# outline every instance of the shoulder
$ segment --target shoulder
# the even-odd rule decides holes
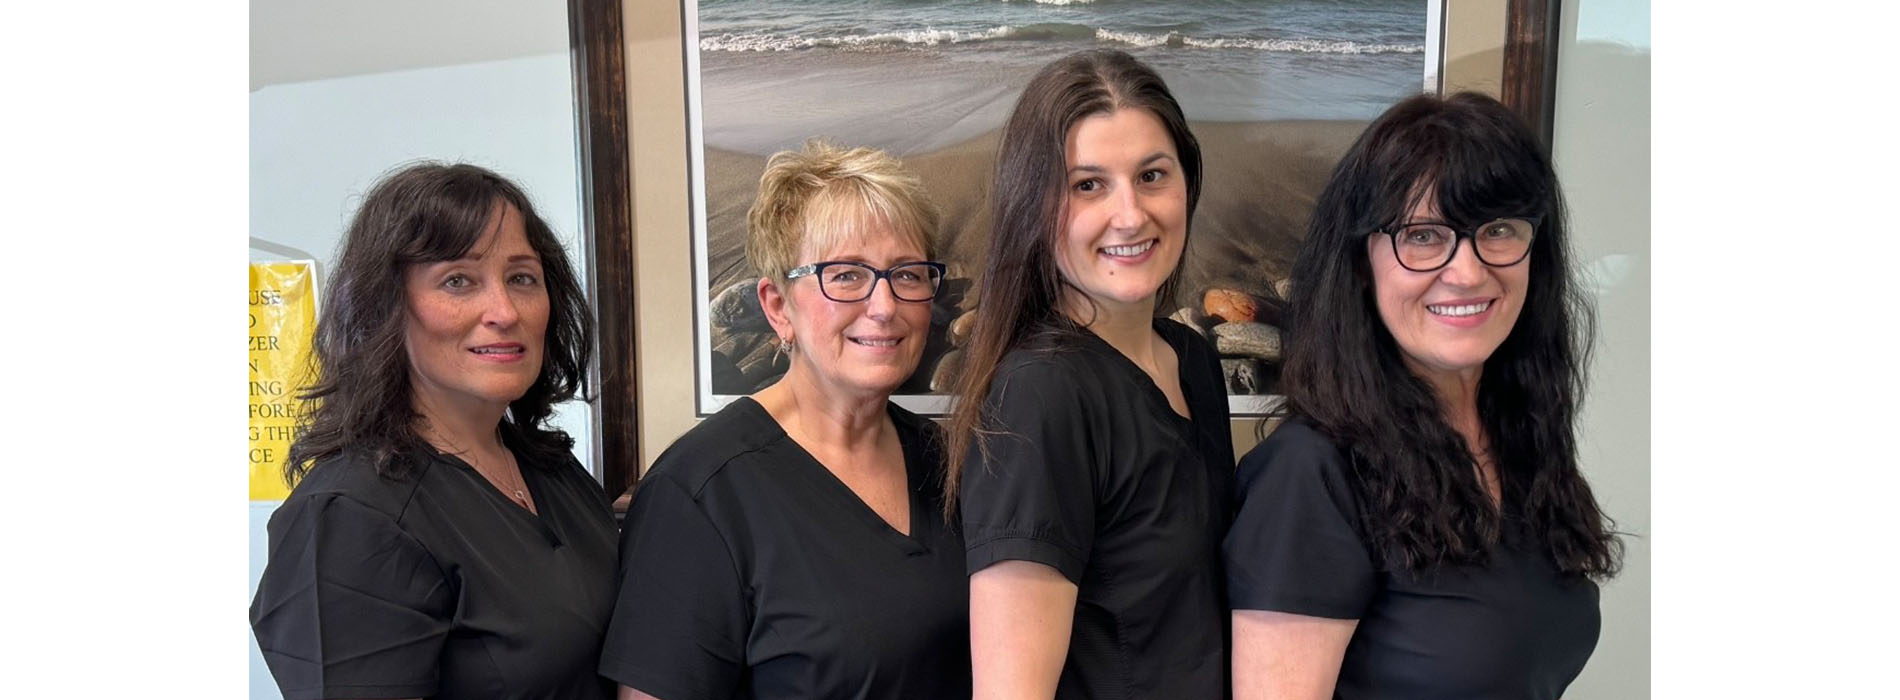
[[[430,460],[424,460],[404,476],[392,478],[379,473],[369,455],[357,450],[346,450],[340,454],[319,460],[293,490],[280,510],[292,513],[302,512],[311,504],[342,500],[355,503],[372,512],[379,513],[393,520],[400,520],[423,482],[423,475],[434,466]]]
[[[1079,346],[1075,347],[1052,346],[1048,347],[1021,347],[1011,350],[999,361],[989,389],[989,395],[995,397],[1007,394],[1019,396],[1060,396],[1076,394],[1083,386],[1094,386],[1105,378],[1103,374],[1109,367],[1086,348]]]
[[[1235,476],[1244,490],[1263,482],[1286,486],[1322,489],[1331,493],[1342,495],[1348,492],[1348,462],[1340,445],[1303,418],[1295,416],[1286,420],[1240,459]]]
[[[700,422],[663,451],[642,481],[655,478],[673,481],[696,498],[710,482],[727,474],[732,464],[742,458],[769,448],[783,439],[784,431],[757,403],[747,398],[741,398]]]

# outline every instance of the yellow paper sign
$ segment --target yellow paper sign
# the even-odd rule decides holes
[[[284,460],[296,429],[298,402],[296,397],[303,386],[316,318],[314,266],[310,261],[250,263],[249,327],[247,340],[249,349],[249,500],[283,500],[289,492],[282,475]]]

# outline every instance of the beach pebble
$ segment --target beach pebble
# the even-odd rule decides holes
[[[1265,373],[1261,361],[1251,358],[1222,358],[1221,364],[1228,395],[1252,395],[1266,393]]]
[[[1291,290],[1291,280],[1290,279],[1283,279],[1273,282],[1272,287],[1276,295],[1281,299],[1287,299]]]
[[[948,330],[950,344],[957,347],[962,347],[967,340],[976,320],[976,313],[972,310],[956,317],[950,324]]]
[[[1256,320],[1258,302],[1252,295],[1236,290],[1215,288],[1207,291],[1203,298],[1203,310],[1207,315],[1229,322],[1248,322]]]
[[[1214,330],[1217,351],[1224,356],[1245,356],[1273,362],[1281,360],[1281,338],[1279,329],[1262,323],[1254,322],[1231,322],[1215,325]]]
[[[932,373],[929,386],[931,391],[941,393],[947,393],[952,391],[963,360],[961,350],[951,350],[939,358]]]
[[[767,332],[771,330],[759,302],[756,290],[756,279],[733,284],[713,298],[709,306],[709,317],[712,327],[731,333]]]

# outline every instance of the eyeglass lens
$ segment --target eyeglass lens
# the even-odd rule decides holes
[[[1415,224],[1402,227],[1392,236],[1398,260],[1406,267],[1416,271],[1434,270],[1447,264],[1455,254],[1461,234],[1450,226],[1441,224]],[[1473,247],[1481,262],[1494,266],[1509,266],[1521,260],[1528,254],[1535,228],[1530,221],[1519,218],[1507,218],[1489,222],[1475,229],[1470,235],[1474,242]]]
[[[838,263],[826,266],[818,275],[825,295],[835,301],[846,302],[859,301],[869,297],[879,275],[877,270],[868,266],[854,263]],[[927,301],[932,299],[942,276],[934,266],[922,263],[905,263],[890,268],[887,275],[892,292],[901,301]]]

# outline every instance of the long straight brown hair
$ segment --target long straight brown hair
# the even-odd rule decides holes
[[[1159,119],[1170,135],[1187,182],[1187,213],[1190,221],[1201,191],[1202,163],[1200,150],[1180,107],[1158,74],[1129,54],[1114,50],[1090,50],[1069,55],[1041,69],[1025,88],[1002,132],[992,189],[991,232],[974,325],[954,387],[958,402],[951,416],[945,482],[945,517],[955,512],[962,468],[973,446],[987,459],[986,437],[1000,428],[986,423],[983,405],[999,363],[1008,352],[1023,347],[1055,349],[1071,345],[1080,328],[1060,311],[1061,289],[1068,285],[1054,264],[1053,245],[1064,226],[1067,183],[1065,146],[1070,129],[1085,118],[1124,109],[1144,109]],[[1171,299],[1180,280],[1180,263],[1159,290],[1159,298]]]

